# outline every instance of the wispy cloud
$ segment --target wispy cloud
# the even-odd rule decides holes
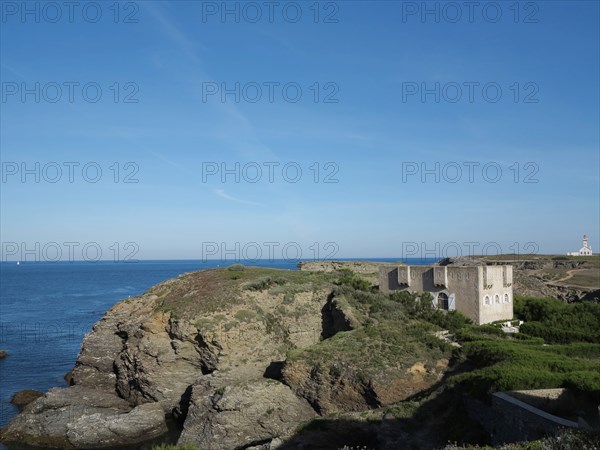
[[[193,77],[177,75],[189,87],[192,94],[200,98],[201,94],[198,88],[205,81],[214,79],[206,68],[204,61],[198,54],[198,50],[209,51],[207,47],[198,44],[190,39],[186,35],[176,23],[169,12],[169,4],[160,2],[148,2],[143,5],[157,22],[157,28],[166,38],[170,40],[181,53],[187,64],[191,64],[194,69],[184,72],[194,74]],[[266,157],[272,160],[280,160],[274,151],[261,140],[253,123],[238,107],[229,103],[218,102],[212,105],[222,118],[221,125],[215,128],[218,138],[244,157]],[[230,130],[235,130],[234,134]]]
[[[165,14],[162,12],[161,8],[152,2],[146,2],[144,7],[160,25],[161,31],[172,40],[185,52],[186,56],[199,63],[201,62],[195,51],[197,47],[206,50],[207,48],[201,44],[193,42],[186,37],[171,20],[167,18]]]
[[[0,65],[1,69],[12,73],[18,77],[23,80],[25,80],[29,78],[20,70],[16,69],[13,65],[9,65],[4,62]]]
[[[220,189],[215,189],[214,191],[218,196],[227,200],[243,204],[251,205],[254,206],[265,207],[265,205],[260,203],[249,201],[248,201],[234,197],[226,193],[225,192],[224,190]]]

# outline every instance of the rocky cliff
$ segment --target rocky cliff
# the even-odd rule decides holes
[[[173,415],[183,425],[179,443],[196,445],[200,448],[247,448],[289,437],[299,425],[317,415],[335,411],[356,411],[387,405],[406,398],[438,381],[447,367],[449,353],[440,349],[432,350],[404,329],[369,318],[369,305],[357,309],[337,291],[338,272],[289,271],[233,266],[185,274],[159,284],[140,296],[116,303],[86,336],[74,368],[68,377],[71,387],[53,389],[30,403],[0,432],[2,441],[61,448],[98,448],[137,443],[160,435],[166,431],[165,416]],[[340,345],[345,348],[343,358],[337,358]],[[361,330],[367,320],[370,331]],[[362,370],[369,365],[377,369],[370,371]],[[399,347],[390,352],[389,345]],[[363,346],[372,350],[365,354]]]

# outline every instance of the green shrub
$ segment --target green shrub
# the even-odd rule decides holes
[[[215,321],[211,318],[200,318],[195,321],[194,325],[197,329],[202,330],[212,330],[215,326]]]
[[[286,278],[282,277],[277,277],[274,281],[274,283],[280,286],[281,286],[288,283],[288,280]]]
[[[388,321],[376,324],[367,323],[364,327],[354,330],[341,332],[312,346],[302,349],[295,349],[288,352],[288,359],[292,361],[303,360],[315,367],[321,367],[320,372],[336,374],[350,370],[358,379],[368,383],[372,378],[386,377],[385,370],[398,371],[403,374],[418,360],[433,364],[440,359],[450,357],[452,348],[448,343],[437,338],[430,333],[433,325],[423,322],[402,320],[404,321]]]
[[[523,297],[515,296],[514,301],[514,312],[515,316],[524,321],[544,321],[552,318],[565,312],[567,305],[558,300],[551,298],[543,298]]]
[[[250,322],[256,319],[257,314],[253,311],[247,310],[238,310],[234,315],[234,317],[240,321],[245,322]]]
[[[431,301],[433,297],[428,293],[417,294],[406,291],[397,291],[389,294],[389,299],[402,309],[408,317],[424,320],[434,324],[444,329],[454,332],[472,323],[473,322],[458,311],[442,311],[434,308]]]
[[[587,342],[600,343],[600,305],[589,302],[583,302],[576,304],[567,304],[555,299],[545,298],[515,297],[514,308],[515,315],[526,322],[519,328],[524,334],[543,338],[549,343],[562,343]]]
[[[529,335],[543,338],[547,343],[566,343],[581,342],[600,343],[600,332],[593,333],[571,329],[559,328],[540,322],[526,322],[519,327],[521,331]],[[563,326],[568,326],[568,324],[564,324]]]
[[[247,290],[256,291],[261,291],[265,290],[271,286],[274,282],[272,278],[270,277],[265,277],[257,280],[253,282],[248,284],[246,287]]]
[[[429,314],[422,317],[423,319],[435,324],[442,328],[450,331],[451,332],[455,332],[473,323],[472,321],[461,313],[457,311],[452,311],[446,312],[434,309]]]
[[[457,330],[454,335],[459,342],[468,342],[495,339],[502,339],[506,337],[502,330],[490,325],[483,325],[479,326],[471,325]]]
[[[534,337],[529,335],[522,332],[520,332],[513,335],[513,338],[522,342],[534,345],[541,345],[545,343],[544,339],[539,337]]]
[[[464,383],[468,391],[478,395],[486,395],[492,392],[508,390],[546,388],[569,387],[593,396],[600,400],[600,345],[590,344],[575,344],[551,346],[533,345],[531,342],[505,339],[497,340],[481,340],[464,343],[462,351],[469,364],[473,365],[475,370],[455,376],[453,382]]]
[[[361,278],[357,275],[351,270],[346,268],[338,269],[339,276],[336,284],[341,285],[346,285],[351,287],[356,290],[367,291],[371,290],[372,286],[368,281]]]
[[[227,270],[232,271],[244,271],[245,268],[244,265],[240,264],[233,264],[227,268]]]
[[[578,391],[592,394],[595,398],[600,398],[600,372],[580,371],[575,371],[568,374],[564,384],[565,386]]]

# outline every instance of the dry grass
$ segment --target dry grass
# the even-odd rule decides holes
[[[148,294],[157,295],[157,308],[170,313],[177,318],[192,319],[200,314],[205,315],[230,310],[232,306],[243,304],[242,292],[248,290],[264,290],[273,289],[277,288],[281,293],[291,293],[317,291],[327,286],[333,287],[335,275],[321,272],[296,271],[243,266],[242,270],[237,266],[233,268],[222,268],[205,270],[184,274],[177,278],[158,285],[149,290]],[[264,281],[273,280],[272,284]]]

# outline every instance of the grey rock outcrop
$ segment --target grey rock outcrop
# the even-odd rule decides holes
[[[159,403],[146,403],[138,406],[126,414],[109,415],[100,413],[82,416],[67,425],[67,437],[70,443],[76,448],[98,448],[100,443],[102,447],[132,444],[162,435],[167,429],[163,409]]]
[[[19,391],[14,394],[11,399],[11,403],[17,407],[22,408],[36,399],[44,395],[43,393],[35,390],[26,389],[26,390]]]
[[[65,448],[91,448],[92,442],[95,449],[122,443],[140,442],[159,435],[166,431],[165,419],[160,405],[145,405],[143,410],[136,412],[129,403],[114,393],[82,386],[73,386],[65,389],[55,388],[27,405],[20,414],[7,425],[2,431],[1,437],[3,441],[16,441],[39,446]],[[90,436],[91,429],[94,433],[92,440],[82,438],[83,434]],[[147,414],[148,411],[155,411],[158,406],[160,414]],[[144,419],[140,420],[139,413],[144,413]]]
[[[448,366],[448,360],[442,358],[433,366],[427,369],[422,362],[417,362],[405,370],[391,370],[380,380],[367,380],[357,375],[358,370],[354,370],[347,373],[333,374],[329,372],[324,373],[319,370],[318,365],[308,364],[304,361],[296,361],[286,362],[282,370],[282,379],[285,384],[289,385],[295,394],[307,400],[319,414],[327,414],[348,411],[360,411],[393,404],[404,400],[419,392],[429,388],[441,379]]]
[[[287,349],[306,347],[318,342],[323,334],[323,308],[332,289],[327,284],[316,288],[311,282],[299,287],[291,286],[275,291],[247,289],[244,284],[232,291],[229,276],[219,285],[213,270],[184,275],[157,285],[144,294],[115,304],[85,337],[74,368],[66,377],[71,387],[52,390],[28,405],[1,431],[0,440],[48,447],[71,448],[97,448],[130,444],[155,437],[166,431],[164,415],[173,413],[179,420],[185,420],[186,435],[207,439],[225,433],[227,442],[250,443],[272,438],[314,413],[305,400],[298,399],[286,385],[262,378],[268,366],[284,359]],[[215,383],[211,373],[220,371],[234,374],[235,383],[245,386],[241,391],[231,391],[232,396],[242,399],[245,405],[272,403],[272,416],[268,405],[260,426],[250,420],[238,423],[227,410],[213,409],[199,421],[196,406],[200,401],[198,394],[189,403],[193,385],[197,394],[208,383]],[[213,305],[205,304],[210,295],[220,295],[223,290],[232,293]],[[186,302],[176,314],[164,302],[179,302],[184,297]],[[248,439],[241,439],[234,431],[242,423],[246,423]],[[294,299],[283,305],[285,295]],[[290,406],[295,413],[285,416]],[[337,321],[343,320],[341,313],[336,315]],[[188,409],[192,411],[186,421]]]
[[[315,413],[306,401],[295,396],[290,388],[274,380],[263,379],[242,381],[216,375],[204,377],[193,387],[190,407],[184,429],[178,442],[179,445],[191,444],[201,448],[220,449],[243,448],[268,442],[293,430],[298,424],[314,417]]]

